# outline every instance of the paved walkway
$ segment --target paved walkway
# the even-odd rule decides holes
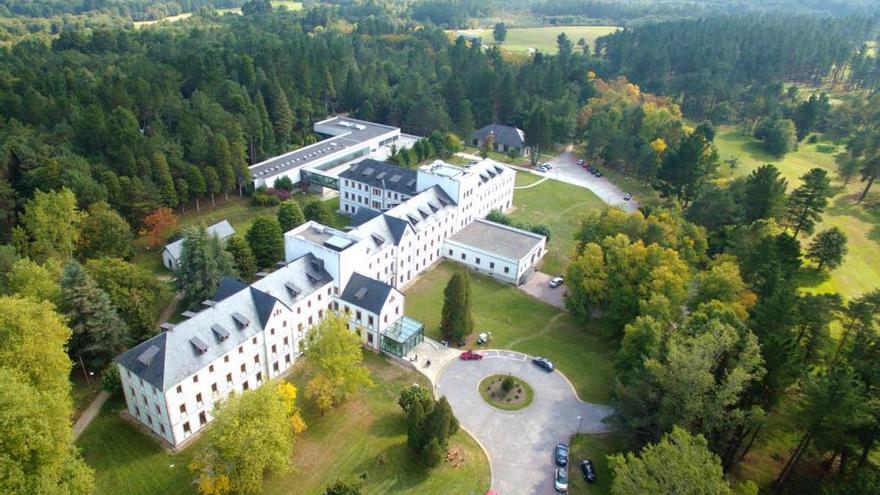
[[[581,402],[565,377],[558,372],[547,373],[533,365],[529,356],[511,351],[482,351],[486,357],[480,361],[451,360],[441,373],[435,389],[436,394],[446,396],[462,426],[477,439],[488,455],[491,467],[492,489],[503,495],[541,495],[554,493],[553,479],[555,462],[553,457],[555,445],[561,442],[567,443],[571,435],[579,431],[585,433],[598,433],[608,431],[602,422],[612,411],[610,407]],[[536,393],[531,405],[519,411],[503,411],[490,406],[482,400],[477,389],[479,382],[488,375],[510,373],[528,382]]]
[[[463,350],[448,347],[441,344],[426,336],[423,342],[420,343],[407,354],[404,359],[408,360],[415,368],[429,379],[432,385],[436,384],[440,373],[447,364],[458,357]],[[426,366],[429,361],[431,364]]]
[[[98,395],[86,409],[82,413],[73,426],[73,431],[74,439],[78,438],[100,411],[102,406],[109,399],[110,394],[105,391],[101,391]]]
[[[534,187],[550,179],[548,178],[550,177],[544,177],[530,184],[524,186],[514,187],[515,190],[526,189]]]

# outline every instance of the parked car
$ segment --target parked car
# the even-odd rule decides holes
[[[552,169],[553,167],[551,163],[547,162],[543,164],[542,167],[546,168],[548,170]]]
[[[556,445],[555,452],[555,461],[557,466],[562,467],[566,467],[568,462],[568,458],[569,452],[568,447],[565,443],[561,443]]]
[[[581,166],[585,165],[585,160],[581,159],[578,159],[577,162],[578,165]]]
[[[536,170],[543,173],[546,173],[549,169],[544,166],[546,165],[541,165],[536,167]]]
[[[550,288],[556,288],[560,286],[564,283],[564,278],[562,277],[555,277],[550,280],[548,284]]]
[[[591,460],[581,460],[581,470],[583,475],[586,482],[591,483],[595,483],[597,478],[594,466]]]
[[[628,192],[624,194],[623,199],[624,201],[628,201],[632,199],[632,197],[633,197],[631,193]]]
[[[560,467],[556,469],[554,480],[554,486],[556,491],[562,493],[567,493],[568,484],[567,469]]]
[[[483,355],[472,350],[468,350],[460,354],[460,359],[465,361],[474,360],[481,360],[483,357]]]
[[[592,174],[596,172],[597,170],[594,166],[590,165],[586,168],[588,169],[586,170]]]
[[[596,171],[594,175],[598,178],[603,176],[603,173],[601,171],[597,170]]]
[[[554,370],[554,366],[552,362],[546,358],[540,357],[536,357],[532,359],[532,363],[548,372],[552,372]]]

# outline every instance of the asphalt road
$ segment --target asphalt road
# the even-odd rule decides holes
[[[608,431],[601,421],[612,412],[611,407],[580,402],[569,383],[558,371],[548,373],[531,364],[531,358],[517,352],[492,350],[483,352],[487,357],[480,361],[453,360],[440,374],[436,387],[437,394],[446,396],[462,426],[478,440],[488,454],[492,471],[492,489],[501,495],[548,495],[554,493],[554,449],[557,443],[567,442],[575,432],[596,433]],[[528,382],[535,392],[532,404],[520,411],[502,411],[484,403],[477,389],[480,381],[488,375],[510,373]]]

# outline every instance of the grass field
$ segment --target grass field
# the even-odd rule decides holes
[[[547,246],[547,253],[542,261],[541,270],[547,273],[556,274],[563,274],[569,263],[575,247],[574,234],[579,216],[587,210],[604,208],[605,204],[594,194],[587,189],[554,180],[547,180],[536,186],[526,189],[517,189],[514,193],[514,210],[511,214],[512,218],[525,222],[547,224],[551,231],[551,239]],[[517,187],[528,185],[536,181],[537,176],[526,173],[517,173],[516,182]]]
[[[612,477],[608,467],[607,455],[624,451],[625,447],[617,437],[608,434],[602,435],[589,435],[579,434],[572,437],[570,444],[569,487],[568,493],[572,495],[597,495],[610,493]],[[583,478],[579,463],[583,459],[592,460],[597,476],[596,482],[592,484],[587,483]]]
[[[135,28],[140,28],[164,22],[174,22],[186,19],[192,16],[194,12],[188,12],[160,19],[147,21],[136,21],[133,23]],[[302,10],[304,5],[300,2],[285,0],[273,0],[271,3],[274,8],[284,8],[288,10],[295,11]],[[221,15],[228,13],[241,14],[241,8],[227,8],[225,9],[216,9],[216,12]]]
[[[834,184],[839,188],[838,193],[831,201],[823,216],[823,221],[816,227],[818,232],[837,225],[847,235],[849,251],[842,266],[828,274],[818,274],[808,268],[803,278],[808,290],[818,292],[836,291],[847,297],[854,297],[880,287],[880,192],[873,192],[862,205],[855,204],[862,185],[854,178],[846,188],[838,179],[835,172],[834,151],[822,152],[830,143],[820,141],[816,144],[801,143],[798,150],[780,159],[763,151],[755,139],[727,128],[721,128],[715,140],[722,160],[737,156],[739,163],[734,170],[723,166],[722,175],[725,180],[745,176],[764,163],[773,163],[789,182],[789,192],[800,184],[799,177],[811,168],[818,167],[828,171]]]
[[[489,486],[489,472],[487,460],[475,441],[463,431],[451,438],[450,447],[463,453],[464,464],[457,468],[444,462],[440,467],[427,473],[416,465],[406,448],[406,433],[397,399],[400,389],[413,383],[428,385],[425,378],[418,373],[389,362],[385,357],[365,352],[365,362],[371,371],[376,387],[359,392],[340,407],[327,413],[323,418],[307,403],[302,410],[309,429],[297,438],[291,473],[270,476],[266,479],[263,494],[321,494],[327,485],[338,480],[361,484],[362,494],[483,494]],[[169,454],[119,417],[124,404],[117,400],[109,403],[77,442],[86,460],[96,471],[96,495],[108,494],[147,495],[158,494],[195,494],[187,464],[198,449],[200,440],[179,454]],[[309,374],[307,363],[301,360],[291,380],[300,387],[307,381]]]
[[[613,358],[617,346],[604,337],[598,324],[585,328],[580,325],[566,312],[542,302],[516,288],[472,272],[473,313],[475,321],[475,332],[492,332],[491,347],[516,350],[532,355],[546,356],[572,381],[581,399],[589,402],[608,403],[612,385]],[[426,333],[439,340],[439,324],[445,286],[452,273],[461,266],[445,260],[404,290],[407,297],[406,314],[426,324]]]
[[[506,40],[499,46],[504,50],[520,53],[529,53],[533,50],[538,50],[544,53],[555,54],[557,50],[556,41],[558,35],[564,32],[575,45],[580,38],[585,38],[590,47],[594,46],[595,39],[615,32],[621,28],[614,26],[548,26],[546,27],[520,28],[509,28]],[[458,30],[457,34],[471,34],[481,37],[484,45],[494,44],[492,29],[477,29],[475,30]],[[576,45],[573,49],[579,49]]]

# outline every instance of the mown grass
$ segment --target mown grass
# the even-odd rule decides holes
[[[505,42],[499,45],[502,50],[520,53],[528,53],[533,49],[538,50],[544,53],[553,54],[557,53],[557,36],[564,32],[574,45],[581,38],[585,38],[590,47],[593,47],[597,38],[615,32],[621,28],[614,26],[548,26],[544,27],[518,28],[509,28]],[[473,34],[481,37],[484,45],[494,44],[492,29],[478,29],[474,30],[458,30],[457,34]],[[576,45],[572,48],[578,50]]]
[[[604,208],[605,204],[595,194],[584,188],[551,179],[528,189],[517,189],[514,193],[514,211],[510,214],[513,219],[529,223],[539,223],[549,225],[551,232],[551,238],[547,245],[547,251],[540,268],[544,272],[552,274],[563,274],[568,265],[575,248],[574,234],[577,228],[579,217],[587,210]],[[516,187],[532,184],[536,182],[534,174],[517,173]]]
[[[482,494],[489,486],[488,460],[471,436],[460,430],[450,441],[450,449],[460,452],[464,461],[458,468],[444,461],[436,470],[424,471],[406,448],[406,434],[402,414],[396,400],[401,389],[414,383],[428,386],[426,379],[419,373],[391,362],[385,357],[365,351],[365,361],[377,386],[356,393],[340,406],[321,417],[308,401],[300,398],[308,430],[296,438],[291,473],[267,476],[263,492],[267,494],[319,494],[336,479],[360,485],[363,494]],[[190,495],[195,493],[187,465],[202,444],[202,438],[179,454],[172,454],[162,449],[149,438],[121,419],[120,413],[125,407],[121,400],[110,401],[77,443],[86,460],[96,471],[96,495],[108,494],[147,495],[159,494]],[[300,361],[290,380],[301,390],[311,373],[307,361]]]
[[[829,273],[819,273],[811,268],[806,268],[802,280],[806,290],[819,293],[826,292],[838,292],[846,297],[855,297],[880,287],[880,193],[874,192],[861,204],[855,203],[863,185],[855,178],[845,187],[837,177],[835,170],[834,154],[825,148],[834,144],[821,140],[816,144],[801,143],[796,151],[779,158],[765,152],[758,141],[751,137],[727,128],[721,128],[715,140],[722,161],[735,156],[739,164],[734,170],[724,166],[721,173],[725,179],[744,177],[763,164],[770,163],[776,166],[788,181],[790,191],[800,184],[800,177],[811,168],[818,167],[827,171],[838,191],[823,214],[823,219],[816,229],[816,233],[836,225],[847,235],[849,251],[841,266]],[[810,243],[805,236],[802,240],[805,247]]]
[[[578,434],[573,436],[570,442],[569,484],[568,493],[574,495],[604,495],[610,493],[612,474],[609,469],[607,456],[626,451],[625,446],[619,437],[609,434],[596,434],[590,435]],[[588,483],[584,480],[580,466],[581,459],[587,459],[592,461],[597,475],[595,483]]]
[[[605,336],[599,323],[585,327],[579,324],[566,312],[534,298],[523,291],[472,271],[472,307],[475,323],[475,333],[492,332],[490,347],[517,350],[528,354],[548,357],[573,384],[581,399],[589,402],[608,403],[611,394],[613,366],[616,344]],[[426,334],[440,340],[439,327],[444,288],[450,277],[461,265],[445,260],[404,290],[407,296],[406,314],[426,324]]]

